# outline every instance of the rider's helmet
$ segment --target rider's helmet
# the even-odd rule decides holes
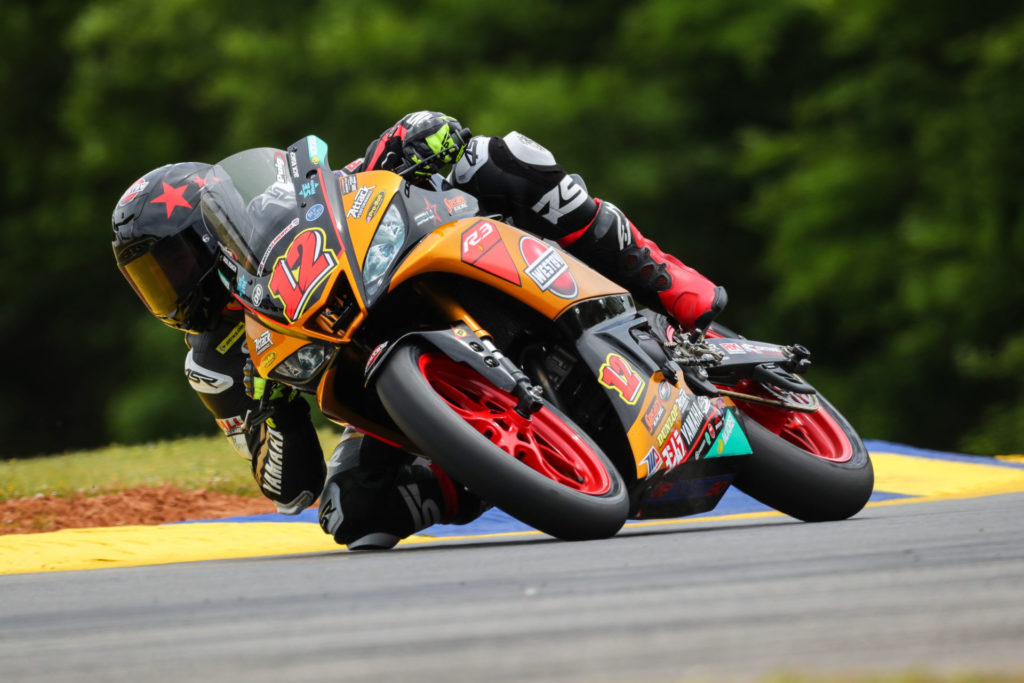
[[[203,174],[210,168],[207,164],[187,162],[163,166],[148,173],[133,183],[120,198],[113,212],[113,251],[120,270],[153,315],[169,326],[183,331],[200,332],[212,328],[228,298],[228,292],[217,275],[218,242],[213,232],[206,227],[200,208],[200,191],[204,184]]]

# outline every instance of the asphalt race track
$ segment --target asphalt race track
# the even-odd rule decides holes
[[[0,670],[0,680],[227,680],[272,681],[284,680],[762,680],[775,673],[851,675],[872,672],[1024,672],[1024,461],[955,457],[873,442],[877,495],[867,509],[844,523],[804,524],[766,510],[738,494],[704,518],[631,524],[612,540],[562,543],[491,514],[476,527],[435,529],[388,552],[358,554],[324,544],[311,522],[188,524],[0,537]],[[214,539],[204,556],[237,558],[200,560],[203,534]],[[235,537],[247,539],[249,554],[241,557]],[[319,550],[296,550],[317,540]],[[112,568],[67,571],[71,566]]]

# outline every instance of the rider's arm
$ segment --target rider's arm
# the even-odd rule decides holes
[[[244,429],[246,413],[257,408],[258,402],[246,396],[243,384],[243,367],[247,354],[244,348],[244,334],[239,321],[225,321],[211,332],[185,335],[190,349],[186,357],[185,372],[189,382],[238,453],[249,461],[254,478],[263,494],[275,502],[279,511],[285,514],[296,514],[310,505],[320,493],[326,473],[326,467],[318,438],[310,418],[308,405],[302,397],[273,402],[269,420]]]

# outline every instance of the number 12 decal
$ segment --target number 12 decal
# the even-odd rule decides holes
[[[598,377],[599,383],[607,388],[615,390],[627,404],[632,405],[637,402],[645,386],[645,382],[641,376],[637,374],[623,357],[614,353],[610,353],[599,370]]]
[[[269,283],[270,292],[284,305],[284,313],[290,322],[299,317],[309,304],[313,294],[319,285],[324,282],[338,263],[335,253],[325,247],[326,236],[321,228],[310,228],[301,232],[294,238],[285,254],[275,261]]]

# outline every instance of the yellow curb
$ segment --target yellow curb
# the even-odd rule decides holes
[[[242,558],[342,551],[315,523],[205,523],[77,529],[38,534],[0,536],[0,574],[9,574],[136,566]],[[992,464],[941,460],[916,456],[880,452],[871,454],[876,477],[875,490],[907,496],[903,498],[869,503],[872,507],[994,495],[1024,491],[1024,470]],[[630,522],[630,528],[717,522],[783,516],[775,510],[714,516]],[[401,545],[544,535],[537,531],[526,530],[502,533],[436,537],[416,535],[402,541]]]

